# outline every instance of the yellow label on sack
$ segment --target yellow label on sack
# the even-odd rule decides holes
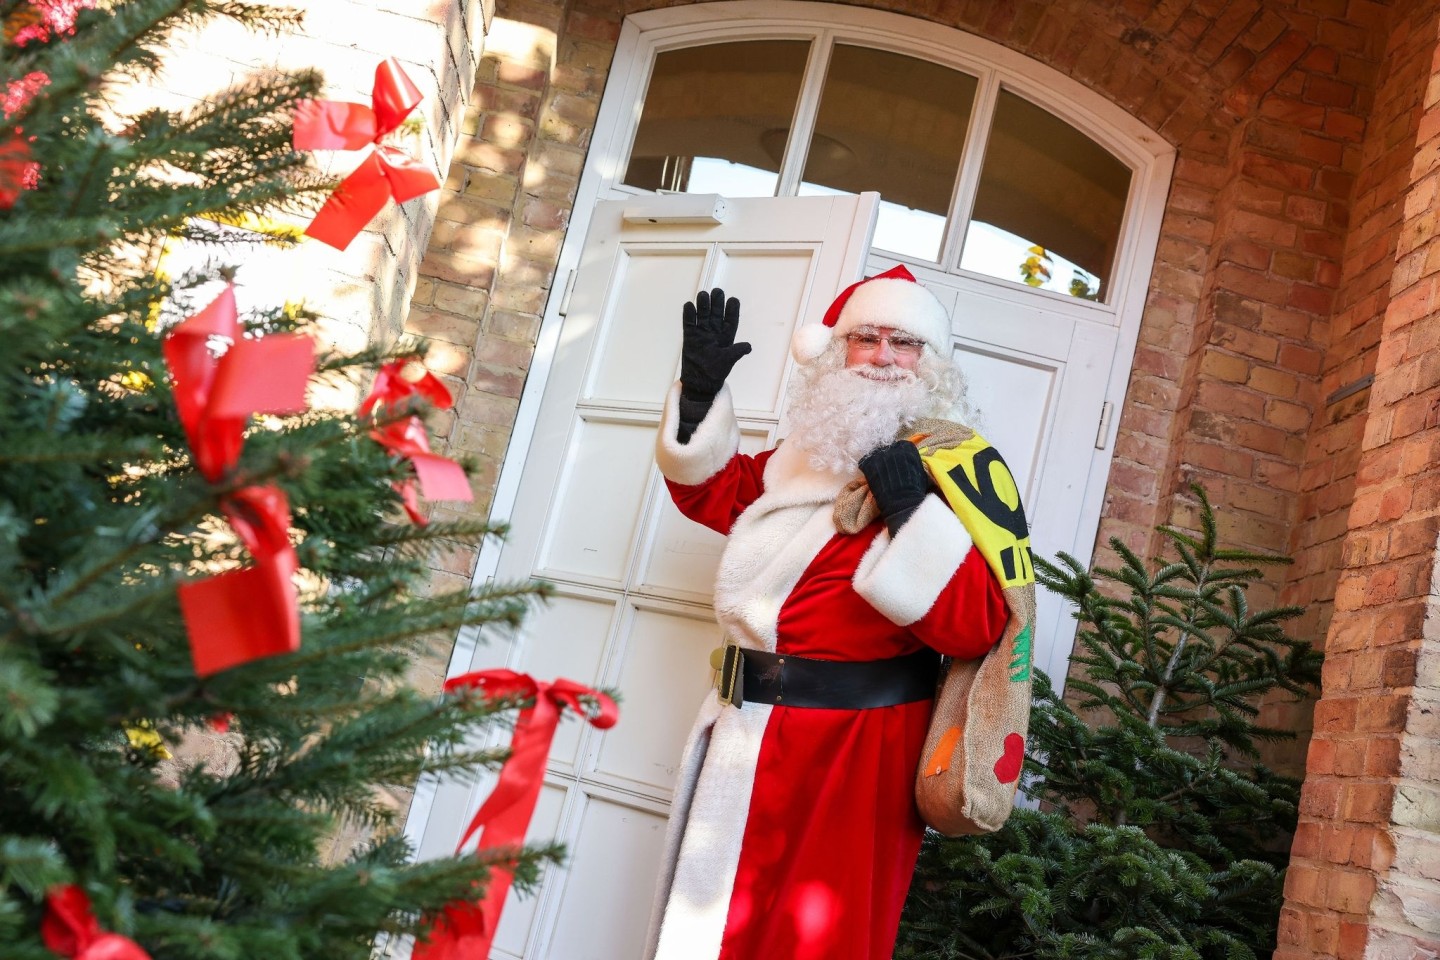
[[[1034,583],[1029,532],[1017,485],[1010,470],[993,446],[977,434],[955,446],[922,454],[922,459],[945,499],[958,516],[1004,588]]]
[[[156,759],[164,760],[171,759],[172,755],[159,734],[154,728],[153,723],[147,720],[141,720],[132,725],[123,728],[131,748],[139,753],[152,755]]]

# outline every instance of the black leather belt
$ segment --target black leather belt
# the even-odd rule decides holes
[[[768,653],[728,644],[718,652],[718,685],[721,702],[739,707],[745,701],[790,707],[861,709],[890,706],[934,698],[940,661],[939,654],[926,648],[900,657],[869,661],[834,661]]]

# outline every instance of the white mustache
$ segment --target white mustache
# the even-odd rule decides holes
[[[874,381],[892,382],[915,379],[916,375],[912,370],[892,365],[883,367],[870,364],[862,364],[847,368],[852,374]]]

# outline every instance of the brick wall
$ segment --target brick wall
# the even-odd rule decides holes
[[[288,0],[283,5],[304,15],[302,28],[278,36],[252,33],[221,17],[201,31],[175,36],[157,83],[131,87],[112,100],[122,113],[153,104],[179,109],[256,71],[315,68],[325,76],[325,97],[369,103],[376,64],[393,55],[422,92],[424,100],[413,116],[419,119],[418,130],[399,137],[399,144],[442,174],[450,166],[462,114],[469,99],[492,0]],[[432,195],[383,212],[343,253],[309,240],[286,255],[293,274],[285,298],[304,301],[323,315],[322,331],[334,343],[352,351],[373,342],[390,342],[398,335],[433,222],[438,196]],[[362,153],[317,153],[321,168],[339,177],[350,170]],[[308,216],[293,220],[302,227]]]
[[[621,22],[621,14],[607,3],[592,11],[555,3],[500,1],[475,78],[453,163],[440,200],[434,232],[420,271],[404,330],[428,343],[428,366],[445,380],[457,398],[455,416],[436,425],[452,454],[468,456],[477,466],[473,504],[439,504],[432,511],[441,518],[487,518],[533,354],[544,308],[555,281],[556,265]],[[456,544],[434,556],[432,582],[438,588],[465,586],[473,575],[479,550]],[[417,665],[417,684],[438,687],[447,664],[444,655]]]
[[[1436,957],[1440,946],[1440,736],[1440,678],[1432,574],[1440,525],[1440,491],[1433,469],[1440,440],[1440,208],[1440,14],[1430,2],[1397,4],[1386,54],[1387,68],[1366,148],[1368,163],[1355,206],[1358,217],[1346,251],[1350,295],[1338,310],[1333,367],[1336,381],[1373,371],[1358,465],[1352,478],[1339,482],[1354,489],[1327,643],[1323,698],[1316,708],[1299,829],[1294,844],[1276,960]]]
[[[291,0],[283,5],[304,12],[303,28],[279,36],[251,33],[222,17],[198,32],[175,36],[157,83],[116,90],[111,102],[117,112],[126,113],[153,106],[182,110],[211,91],[221,90],[257,71],[315,68],[326,76],[325,97],[369,103],[375,68],[387,55],[396,57],[424,95],[418,130],[407,135],[401,145],[442,173],[449,167],[473,84],[493,0]],[[310,240],[285,254],[285,288],[272,291],[277,300],[303,301],[322,316],[320,333],[339,348],[354,351],[376,342],[390,343],[398,336],[440,197],[431,195],[385,211],[342,252]],[[201,759],[222,768],[232,763],[235,736],[196,731],[184,743],[175,745],[175,767]],[[362,154],[319,155],[319,159],[337,176],[349,171]],[[340,856],[360,838],[353,830],[333,837],[333,853]],[[400,809],[409,803],[408,792],[396,790],[380,798]],[[433,664],[417,672],[417,683],[437,683]],[[355,399],[335,394],[328,401],[348,403]]]

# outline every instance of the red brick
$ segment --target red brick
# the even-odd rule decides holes
[[[513,114],[493,114],[485,116],[478,135],[485,142],[507,147],[523,147],[533,135],[534,127],[531,122]]]
[[[1314,716],[1314,726],[1316,733],[1323,732],[1337,735],[1354,732],[1357,717],[1358,701],[1352,698],[1342,699],[1326,698],[1317,703]]]
[[[1334,909],[1345,913],[1358,914],[1367,912],[1376,887],[1376,878],[1368,873],[1346,871],[1332,873],[1327,879],[1327,905]]]
[[[1324,906],[1325,874],[1310,863],[1292,862],[1286,876],[1284,889],[1286,898],[1290,903],[1305,906]],[[1307,912],[1307,928],[1314,915]],[[1302,796],[1301,805],[1303,809],[1307,800]]]
[[[1347,140],[1358,142],[1363,138],[1366,123],[1365,118],[1336,110],[1329,110],[1322,128],[1325,134]]]
[[[1265,415],[1265,398],[1250,391],[1216,382],[1201,382],[1194,401],[1199,408],[1220,411],[1232,416],[1237,416],[1257,420],[1263,419]]]
[[[1428,316],[1440,309],[1440,302],[1435,299],[1436,282],[1434,277],[1429,277],[1413,285],[1391,300],[1385,314],[1386,329],[1391,330]]]
[[[1409,695],[1394,694],[1385,696],[1367,696],[1358,708],[1356,718],[1357,730],[1368,733],[1400,733],[1404,731],[1406,718],[1410,702]]]
[[[1305,80],[1304,97],[1307,101],[1334,107],[1349,107],[1355,100],[1355,86],[1351,84],[1312,74]]]
[[[1241,165],[1241,173],[1253,177],[1260,182],[1291,190],[1308,190],[1314,181],[1315,171],[1307,165],[1269,156],[1253,154],[1245,155]]]
[[[1309,916],[1300,912],[1297,908],[1287,904],[1281,913],[1277,932],[1277,943],[1281,950],[1274,955],[1274,960],[1290,960],[1291,955],[1298,958],[1306,954],[1297,953],[1292,955],[1286,953],[1285,948],[1289,945],[1302,945],[1310,927]]]
[[[1318,131],[1323,128],[1326,112],[1324,106],[1308,103],[1301,100],[1275,96],[1264,98],[1259,108],[1260,115],[1293,124],[1301,129]]]
[[[1368,939],[1369,930],[1366,924],[1343,919],[1340,926],[1340,933],[1337,951],[1336,960],[1363,960]]]
[[[1286,304],[1292,307],[1317,314],[1327,314],[1332,310],[1335,296],[1334,291],[1330,289],[1305,283],[1296,283],[1291,288]]]
[[[526,67],[518,64],[507,62],[499,62],[497,70],[497,75],[500,83],[507,86],[520,87],[535,90],[543,89],[548,78],[548,73],[545,69]]]
[[[1300,374],[1313,375],[1319,374],[1323,360],[1323,356],[1318,350],[1293,344],[1281,344],[1279,352],[1279,366],[1283,369],[1291,370]]]

